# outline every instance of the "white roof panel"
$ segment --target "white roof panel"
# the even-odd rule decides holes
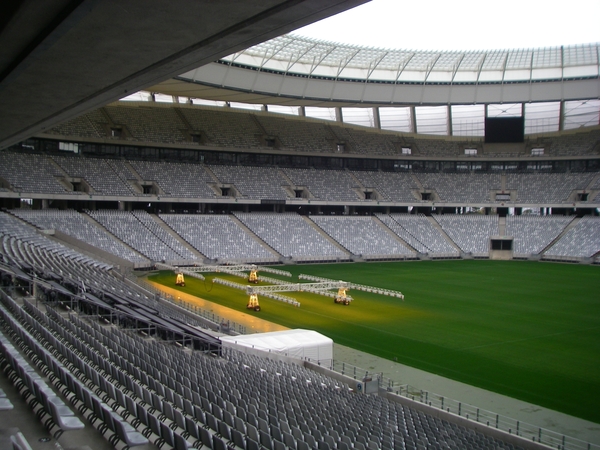
[[[557,71],[547,72],[539,69],[553,68],[558,69],[569,67],[568,78],[598,76],[599,44],[586,44],[573,46],[532,49],[514,49],[483,51],[449,51],[445,52],[431,51],[419,51],[364,47],[327,42],[291,35],[284,35],[227,57],[222,60],[262,69],[301,75],[315,75],[332,78],[359,77],[372,81],[431,82],[449,82],[456,80],[463,82],[489,82],[542,80],[545,74],[555,80]],[[473,74],[481,71],[486,72],[483,77]],[[504,71],[510,71],[508,78]]]

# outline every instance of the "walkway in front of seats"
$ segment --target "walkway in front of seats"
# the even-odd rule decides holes
[[[462,383],[347,347],[334,343],[334,359],[359,367],[373,373],[383,373],[384,377],[393,380],[395,385],[405,384],[449,398],[517,420],[598,445],[600,445],[600,424],[594,423],[539,406]],[[191,295],[160,285],[152,283],[158,289],[220,316],[246,326],[250,332],[263,332],[284,330],[288,328],[258,318],[259,313],[243,313]]]

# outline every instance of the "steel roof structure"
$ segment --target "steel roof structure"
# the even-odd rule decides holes
[[[256,68],[261,71],[274,71],[286,74],[379,82],[438,83],[470,83],[536,81],[599,77],[599,43],[573,46],[532,49],[513,49],[484,51],[452,52],[418,51],[360,47],[321,41],[290,35],[286,35],[270,40],[224,58],[222,61]]]
[[[169,94],[193,96],[194,91],[206,97],[207,93],[225,100],[234,92],[247,94],[242,101],[251,103],[280,104],[304,106],[351,106],[481,104],[496,103],[558,101],[600,98],[600,43],[562,47],[486,51],[450,52],[397,50],[380,48],[366,48],[313,40],[291,35],[285,35],[232,54],[215,62],[185,73],[152,89]],[[225,92],[208,92],[207,88],[230,91],[229,95]],[[198,87],[180,85],[180,83],[192,83]]]

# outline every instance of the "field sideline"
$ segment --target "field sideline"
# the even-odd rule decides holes
[[[293,273],[292,282],[297,282],[297,274],[304,273],[397,290],[404,292],[405,300],[355,291],[348,292],[355,299],[350,306],[335,304],[332,299],[305,293],[284,293],[301,301],[300,309],[262,296],[260,313],[246,310],[247,295],[241,291],[210,283],[213,274],[208,274],[206,283],[187,276],[183,291],[237,310],[259,315],[263,319],[289,327],[313,329],[327,335],[337,343],[469,384],[595,422],[600,422],[600,267],[517,261],[448,261],[400,262],[278,266]],[[163,272],[149,279],[174,287],[174,274]],[[244,283],[243,279],[217,274],[222,278]]]

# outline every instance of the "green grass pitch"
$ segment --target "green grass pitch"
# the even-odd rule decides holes
[[[183,291],[291,328],[313,329],[328,336],[338,343],[443,376],[599,423],[600,417],[600,267],[517,261],[449,261],[356,263],[286,266],[297,283],[297,275],[303,273],[402,291],[406,300],[349,290],[354,300],[349,306],[340,305],[325,297],[303,293],[284,293],[302,302],[299,308],[264,297],[260,298],[261,312],[246,311],[247,294],[237,290],[187,277]],[[174,274],[163,272],[150,278],[174,287]],[[232,281],[245,283],[242,278],[230,277]]]

